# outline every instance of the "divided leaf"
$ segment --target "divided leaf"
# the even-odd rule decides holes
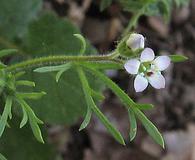
[[[93,111],[100,120],[104,125],[107,129],[117,141],[121,144],[125,145],[124,139],[123,138],[119,131],[114,127],[104,115],[98,108],[93,100],[91,96],[91,93],[89,85],[85,75],[82,69],[80,68],[78,68],[78,71],[79,77],[81,81],[83,89],[83,91],[85,95],[85,97],[87,104]]]
[[[36,116],[34,112],[31,108],[24,100],[19,97],[18,96],[17,100],[22,107],[26,112],[28,116],[29,122],[32,130],[35,137],[39,142],[44,143],[42,136],[41,131],[38,124],[43,124],[43,122]],[[24,121],[23,124],[21,121],[21,126],[23,126],[26,122],[26,117],[23,117]]]
[[[121,101],[127,108],[135,106],[133,107],[136,107],[136,103],[121,89],[118,85],[109,78],[102,73],[97,70],[90,68],[89,69],[87,65],[88,72],[89,71],[96,76],[106,84],[119,98]]]
[[[11,113],[12,101],[12,99],[9,95],[6,99],[4,110],[2,115],[0,119],[0,137],[1,137],[3,133],[6,126],[8,117]]]

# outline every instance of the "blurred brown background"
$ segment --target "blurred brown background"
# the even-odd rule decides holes
[[[195,160],[195,126],[194,122],[195,118],[195,30],[195,0],[192,0],[189,5],[182,7],[173,10],[171,20],[167,23],[160,17],[148,17],[142,16],[139,21],[136,31],[142,34],[146,37],[146,46],[153,48],[157,54],[183,54],[190,59],[185,62],[172,65],[165,73],[166,81],[166,88],[162,90],[155,90],[150,87],[143,93],[135,94],[133,87],[133,78],[124,71],[114,72],[116,71],[108,71],[107,74],[136,101],[146,103],[151,103],[155,105],[154,109],[147,112],[147,116],[152,120],[163,134],[166,145],[165,151],[150,138],[142,126],[138,125],[138,133],[135,140],[131,143],[128,140],[128,135],[129,125],[127,113],[118,100],[109,90],[105,91],[106,100],[101,104],[101,108],[106,115],[119,129],[125,137],[127,143],[126,147],[120,145],[108,134],[102,124],[94,117],[89,126],[82,132],[78,132],[79,125],[81,121],[76,125],[70,128],[54,127],[50,130],[51,139],[54,143],[58,144],[60,153],[62,154],[65,160],[156,160]],[[123,12],[119,5],[113,4],[103,12],[100,12],[99,5],[100,1],[96,0],[44,0],[44,7],[54,10],[59,16],[70,18],[82,31],[82,32],[98,50],[100,54],[105,54],[115,48],[116,42],[126,27],[131,17],[131,13]],[[68,135],[68,139],[64,138]]]

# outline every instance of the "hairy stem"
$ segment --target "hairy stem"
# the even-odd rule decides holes
[[[51,65],[57,65],[72,61],[75,62],[92,61],[109,61],[119,63],[121,63],[121,60],[119,59],[117,59],[116,52],[114,52],[112,53],[107,55],[99,56],[62,56],[64,55],[56,56],[51,56],[36,58],[28,60],[15,64],[8,66],[8,67],[4,69],[9,72],[15,72],[27,69],[28,68],[38,67],[42,66]]]

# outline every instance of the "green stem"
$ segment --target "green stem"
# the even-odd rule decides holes
[[[108,61],[115,62],[120,64],[121,62],[121,60],[116,58],[117,56],[116,52],[114,52],[111,54],[100,56],[62,56],[64,55],[56,56],[51,56],[36,58],[28,60],[15,64],[8,66],[8,67],[4,69],[9,72],[15,72],[27,69],[28,68],[44,66],[49,65],[57,65],[62,64],[69,61],[75,62],[92,61]]]

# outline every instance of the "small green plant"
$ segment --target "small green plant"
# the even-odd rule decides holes
[[[29,122],[34,135],[38,141],[44,143],[39,126],[39,124],[44,124],[36,115],[30,106],[26,101],[26,99],[32,99],[37,100],[46,94],[45,92],[30,92],[18,91],[18,86],[23,86],[34,87],[36,83],[26,80],[18,80],[25,72],[26,68],[30,67],[35,68],[34,72],[42,73],[49,72],[56,72],[56,84],[60,79],[61,75],[68,70],[73,69],[77,71],[81,84],[87,106],[86,116],[79,130],[84,129],[89,124],[92,114],[94,113],[104,125],[113,137],[121,144],[125,145],[125,141],[120,133],[105,116],[96,105],[94,99],[102,100],[104,97],[101,93],[95,90],[90,86],[85,72],[87,72],[101,80],[121,101],[126,108],[129,115],[130,125],[130,131],[129,133],[131,142],[135,138],[137,129],[136,120],[138,119],[142,123],[146,130],[155,141],[164,148],[164,143],[162,135],[150,120],[144,115],[143,110],[151,109],[154,106],[150,104],[140,104],[135,102],[116,84],[102,72],[102,70],[111,69],[121,69],[125,68],[128,73],[137,75],[135,79],[134,85],[136,92],[140,92],[147,88],[149,82],[156,89],[165,88],[165,78],[162,76],[161,71],[167,68],[170,64],[171,60],[174,62],[180,62],[186,60],[186,57],[177,55],[165,56],[159,56],[154,61],[154,52],[149,48],[144,48],[144,38],[141,34],[131,33],[126,41],[122,39],[119,43],[117,48],[111,53],[107,55],[93,56],[87,56],[83,55],[86,49],[86,42],[83,36],[75,33],[75,35],[81,42],[80,56],[56,56],[42,57],[24,61],[16,64],[7,66],[1,62],[1,68],[0,72],[1,76],[0,80],[1,84],[0,85],[1,95],[5,103],[5,107],[0,120],[0,136],[2,136],[4,129],[9,126],[9,119],[12,119],[12,110],[13,102],[16,101],[21,108],[23,115],[20,125],[21,128]],[[11,54],[14,50],[2,50],[0,53],[0,58]],[[43,66],[37,68],[35,66]],[[125,49],[125,55],[123,52]],[[46,65],[50,63],[50,66]]]
[[[17,131],[13,133],[16,139],[20,142],[19,144],[29,151],[24,155],[33,159],[42,159],[37,156],[38,151],[41,155],[43,146],[37,147],[32,145],[33,151],[27,147],[34,143],[28,130],[28,126],[30,127],[34,136],[39,142],[44,143],[45,139],[42,135],[43,129],[39,128],[45,123],[52,124],[71,124],[77,121],[78,117],[83,116],[83,121],[80,126],[79,131],[85,129],[90,122],[92,114],[96,116],[116,141],[125,146],[126,141],[118,130],[100,110],[97,102],[102,102],[105,98],[102,91],[105,86],[112,91],[121,102],[126,109],[129,116],[129,140],[133,141],[136,136],[137,130],[137,121],[140,121],[154,141],[164,148],[165,146],[163,138],[156,126],[145,116],[144,111],[155,107],[151,104],[141,104],[136,102],[132,99],[113,81],[103,72],[110,69],[117,70],[123,70],[135,77],[134,84],[135,92],[141,92],[145,90],[149,84],[156,89],[160,89],[165,88],[166,82],[162,72],[174,62],[183,62],[188,58],[181,55],[166,55],[156,56],[151,48],[145,47],[145,37],[140,34],[131,32],[133,28],[137,25],[138,20],[141,15],[152,16],[163,16],[166,21],[169,20],[173,6],[179,7],[188,3],[181,0],[121,0],[117,1],[111,0],[101,0],[100,9],[104,10],[113,3],[118,3],[124,10],[133,14],[133,15],[116,46],[114,50],[107,54],[102,55],[98,55],[97,52],[80,33],[78,29],[74,26],[66,19],[60,19],[54,14],[49,12],[38,14],[42,5],[42,0],[27,1],[23,0],[9,2],[5,0],[0,1],[0,48],[13,48],[0,50],[0,96],[1,100],[0,131],[0,140],[2,153],[6,150],[4,146],[10,147],[7,141],[11,139],[9,133],[8,128],[21,128],[20,131],[26,131],[20,138],[16,137],[22,133]],[[6,160],[6,158],[0,153],[0,160]],[[34,151],[35,158],[29,156]],[[29,139],[21,139],[27,135]],[[23,150],[22,155],[18,154],[18,157],[23,157]],[[51,156],[46,154],[47,159]],[[6,138],[2,143],[1,139]],[[39,15],[38,19],[35,15]],[[10,61],[7,61],[7,56]],[[19,118],[19,124],[17,124]]]

